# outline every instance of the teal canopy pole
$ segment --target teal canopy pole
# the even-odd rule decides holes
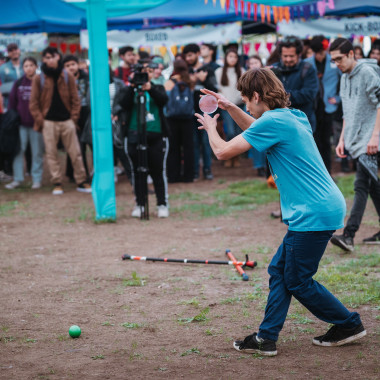
[[[111,114],[109,90],[109,85],[110,81],[107,48],[107,30],[105,0],[87,0],[87,24],[89,39],[90,79],[91,111],[93,150],[94,174],[92,185],[92,194],[95,207],[97,220],[108,219],[116,219],[116,202],[114,178],[113,157],[113,148],[111,122]]]

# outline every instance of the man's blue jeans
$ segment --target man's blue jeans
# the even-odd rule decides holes
[[[323,286],[312,278],[317,271],[319,263],[327,245],[334,231],[298,232],[288,231],[281,245],[272,260],[268,268],[270,276],[269,285],[270,289],[264,319],[260,326],[258,335],[262,338],[276,341],[285,321],[292,295],[314,315],[321,320],[347,328],[355,327],[361,323],[359,313],[351,312],[334,296]]]
[[[194,133],[193,138],[194,136],[194,178],[199,177],[199,169],[200,165],[199,163],[201,151],[202,149],[203,174],[211,173],[211,149],[208,138],[208,133],[204,130],[198,130],[199,123],[197,121],[194,125]]]

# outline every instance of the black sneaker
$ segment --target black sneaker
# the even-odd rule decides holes
[[[355,327],[347,329],[339,326],[335,325],[328,330],[326,334],[314,338],[312,342],[315,345],[328,347],[339,346],[347,344],[357,340],[365,336],[366,332],[363,325],[361,324]]]
[[[92,191],[91,185],[89,183],[85,182],[82,183],[77,186],[77,190],[78,192],[87,193],[91,193]]]
[[[264,356],[276,356],[277,354],[276,345],[275,341],[259,338],[256,333],[248,336],[242,341],[234,341],[233,346],[237,351],[245,352],[250,353],[258,353]]]
[[[363,243],[368,244],[380,244],[380,230],[379,232],[372,236],[367,238],[363,239]]]
[[[213,178],[213,173],[212,175],[211,170],[205,170],[204,173],[204,179],[207,180],[212,180]]]
[[[332,244],[337,246],[346,251],[353,252],[354,250],[354,242],[352,237],[341,235],[333,235],[330,241]]]

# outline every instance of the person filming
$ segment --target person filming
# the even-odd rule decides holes
[[[141,89],[145,97],[145,111],[147,168],[152,178],[157,201],[157,216],[160,218],[165,218],[169,216],[168,200],[168,189],[166,173],[166,164],[169,147],[168,138],[168,129],[163,111],[163,109],[168,100],[164,86],[152,83],[154,68],[150,62],[138,63],[143,66],[140,73],[135,71],[130,78],[131,85],[121,90],[120,97],[116,100],[121,108],[124,112],[124,134],[127,140],[126,147],[126,152],[131,161],[132,167],[132,182],[136,198],[136,205],[132,212],[132,217],[140,218],[145,204],[144,197],[144,184],[142,179],[144,175],[141,170],[141,162],[139,162],[140,134],[141,130],[138,119],[138,93]],[[145,78],[142,74],[147,73]],[[146,80],[140,80],[146,78]]]

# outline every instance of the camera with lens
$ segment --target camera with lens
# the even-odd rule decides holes
[[[142,86],[149,81],[149,76],[148,72],[146,72],[142,71],[148,68],[154,69],[158,68],[158,64],[150,61],[151,60],[139,60],[138,63],[133,66],[132,67],[133,78],[131,78],[130,83],[136,86]]]

